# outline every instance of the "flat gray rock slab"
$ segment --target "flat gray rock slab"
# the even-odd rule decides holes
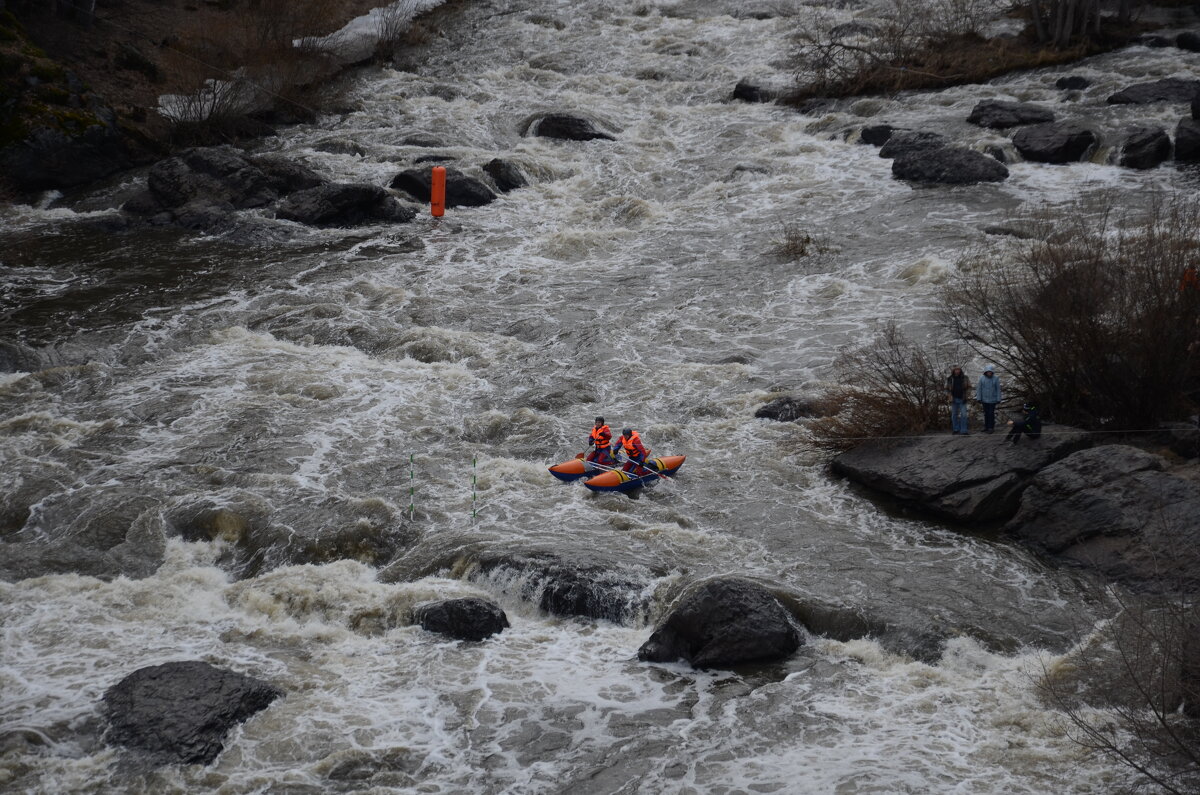
[[[1037,471],[1091,444],[1085,432],[1063,426],[1048,426],[1041,438],[1035,441],[1026,439],[1016,445],[1004,442],[1005,434],[1001,429],[994,434],[951,435],[947,433],[869,443],[837,456],[831,464],[835,473],[938,517],[965,523],[990,522],[1007,519],[1017,511],[1021,492]]]

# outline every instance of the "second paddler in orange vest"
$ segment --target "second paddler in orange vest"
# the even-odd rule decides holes
[[[592,448],[585,457],[586,461],[593,462],[605,465],[610,465],[614,463],[610,450],[612,435],[609,427],[602,416],[597,416],[592,431],[590,432],[588,445]]]
[[[619,446],[627,460],[622,470],[629,472],[633,471],[637,476],[648,474],[653,471],[643,466],[650,451],[643,444],[637,431],[625,427],[614,448]]]

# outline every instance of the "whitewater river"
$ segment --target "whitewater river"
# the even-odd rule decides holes
[[[165,233],[104,234],[74,222],[99,216],[100,199],[4,209],[0,269],[0,528],[0,759],[0,790],[19,792],[317,792],[1090,793],[1117,790],[1130,780],[1111,760],[1082,754],[1036,692],[1039,675],[1108,612],[1085,579],[986,534],[974,536],[884,510],[829,474],[796,425],[753,418],[768,399],[821,385],[840,346],[867,339],[883,319],[925,334],[936,292],[965,248],[999,243],[980,231],[1046,203],[1061,206],[1110,194],[1127,207],[1196,183],[1171,167],[1141,173],[1095,161],[1057,168],[1016,162],[1006,183],[920,190],[890,178],[890,162],[856,140],[861,126],[884,122],[943,132],[972,147],[1011,144],[963,121],[979,98],[1035,100],[1116,131],[1136,121],[1173,127],[1182,107],[1114,108],[1103,98],[1132,83],[1194,73],[1200,54],[1137,47],[1066,68],[894,100],[862,99],[816,115],[728,100],[739,78],[787,83],[790,30],[815,10],[802,4],[648,0],[484,0],[434,18],[406,66],[364,74],[344,101],[349,111],[259,142],[337,180],[383,184],[421,155],[452,155],[469,174],[497,155],[520,165],[532,183],[490,205],[399,225],[326,232],[263,219],[276,233],[244,242]],[[234,731],[213,766],[145,770],[100,741],[102,692],[133,669],[177,659],[202,659],[277,683],[288,695]],[[722,673],[639,663],[635,652],[683,586],[716,573],[756,577],[814,620],[801,651],[781,664]],[[637,427],[655,453],[689,455],[679,477],[632,499],[553,481],[545,467],[581,451],[594,415]],[[482,644],[451,642],[407,623],[417,602],[477,594],[501,603],[513,627]],[[582,571],[611,619],[552,616],[538,606],[561,572]],[[528,118],[546,110],[586,114],[616,140],[569,143],[521,136]],[[786,229],[813,235],[823,251],[792,261],[776,252]],[[835,22],[871,17],[854,1],[824,12]],[[1094,81],[1084,93],[1053,88],[1064,73]]]

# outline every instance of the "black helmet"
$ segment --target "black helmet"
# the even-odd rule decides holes
[[[627,437],[631,436],[633,432],[631,428],[624,428],[623,431],[623,435]]]
[[[598,416],[596,417],[595,418],[595,422],[600,424],[604,424],[604,419],[602,416]]]

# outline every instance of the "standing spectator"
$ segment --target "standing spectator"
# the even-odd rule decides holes
[[[984,419],[984,433],[989,434],[993,433],[995,424],[995,412],[997,404],[1002,401],[1002,395],[1000,378],[994,374],[994,365],[988,364],[978,381],[976,389],[976,397],[983,407]]]
[[[946,389],[951,406],[951,412],[952,434],[968,435],[967,424],[967,400],[969,395],[970,385],[960,366],[954,366],[946,383]]]

